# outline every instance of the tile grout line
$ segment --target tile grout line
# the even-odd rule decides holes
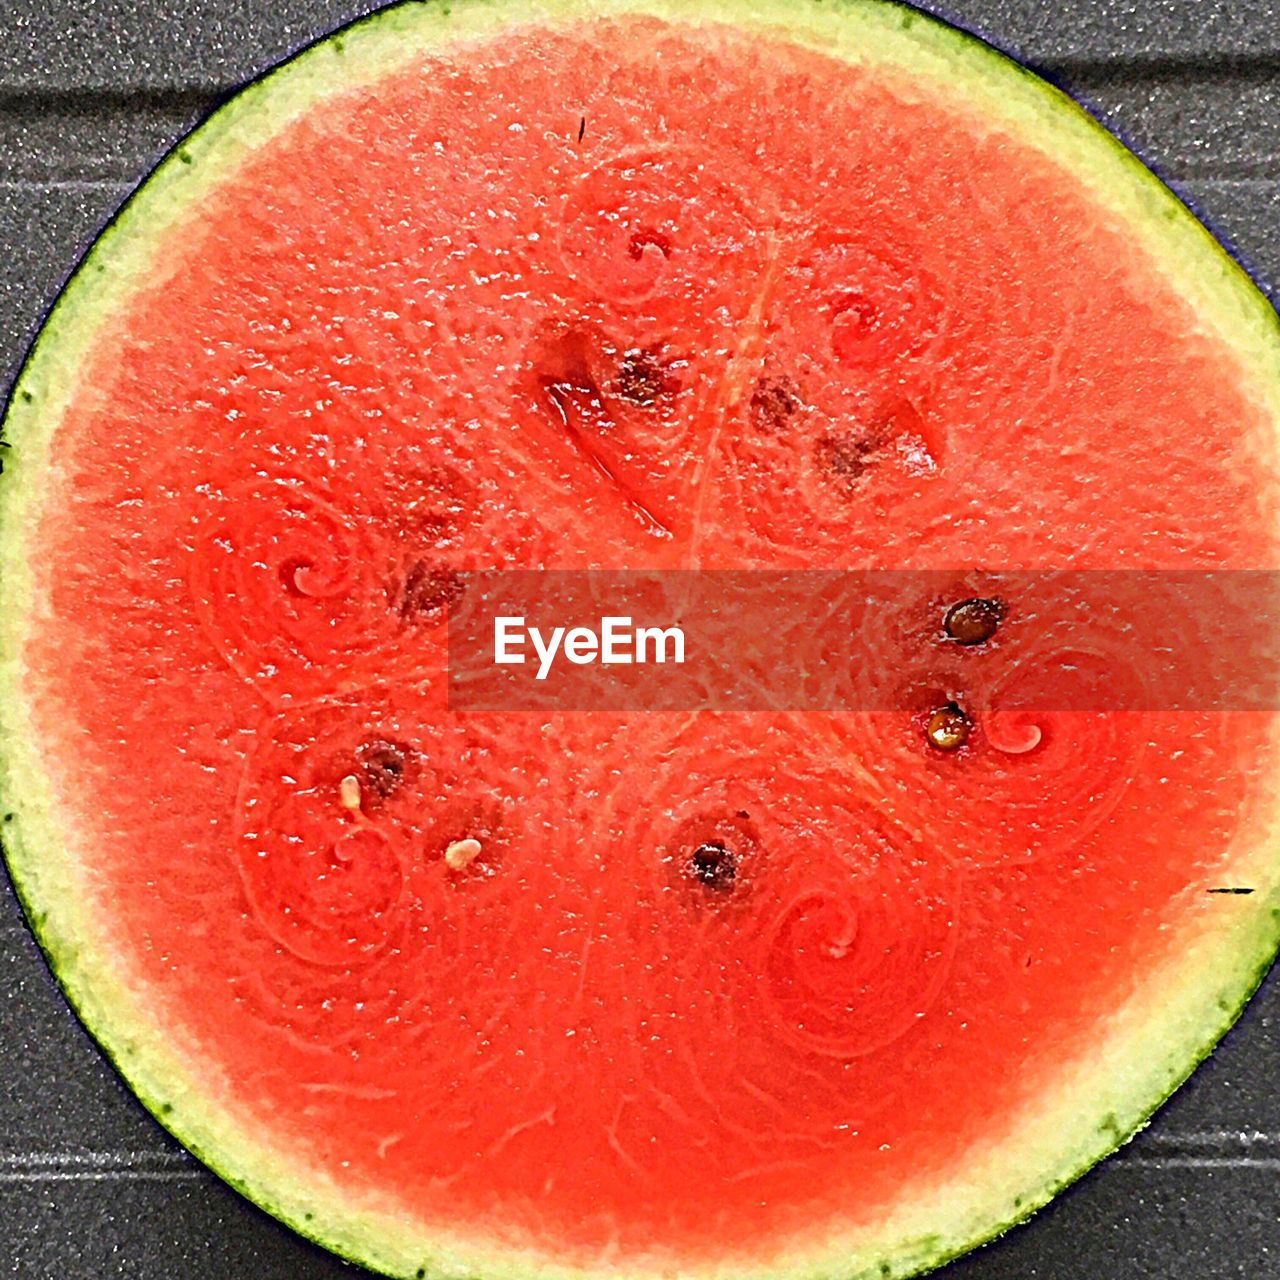
[[[77,1182],[110,1182],[129,1181],[162,1182],[203,1179],[209,1172],[202,1167],[163,1169],[122,1168],[109,1169],[45,1170],[16,1171],[0,1169],[0,1186],[11,1185]]]
[[[1186,1156],[1136,1155],[1114,1162],[1123,1167],[1161,1169],[1218,1170],[1238,1169],[1280,1171],[1280,1157],[1214,1156],[1195,1157]]]
[[[0,177],[0,190],[97,189],[130,189],[138,185],[150,170],[142,170],[135,176],[104,177],[98,178],[58,178]]]
[[[194,1159],[187,1152],[157,1148],[153,1150],[96,1151],[76,1152],[43,1151],[0,1154],[0,1169],[37,1167],[63,1165],[97,1167],[127,1167],[150,1163],[187,1165]]]

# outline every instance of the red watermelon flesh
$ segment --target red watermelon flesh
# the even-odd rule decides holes
[[[931,749],[918,721],[949,677],[921,659],[919,707],[862,713],[460,715],[446,706],[444,620],[470,569],[783,567],[1254,568],[1276,556],[1270,418],[1160,269],[1052,157],[899,68],[851,65],[774,37],[631,18],[530,30],[417,59],[284,125],[185,213],[148,278],[91,352],[54,440],[58,461],[29,544],[40,608],[25,647],[32,720],[59,801],[92,827],[88,891],[129,975],[182,1047],[279,1151],[438,1230],[539,1249],[565,1263],[649,1258],[656,1242],[688,1263],[774,1256],[832,1222],[872,1223],[909,1188],[954,1176],[1095,1043],[1099,1028],[1198,915],[1229,910],[1213,888],[1229,849],[1259,824],[1272,727],[1268,716],[1185,711],[1047,713],[1034,751],[987,726],[958,753]],[[456,868],[444,851],[474,837],[483,852]],[[722,848],[733,865],[694,865],[689,851]]]

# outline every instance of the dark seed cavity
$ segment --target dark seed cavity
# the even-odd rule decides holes
[[[364,793],[385,801],[396,792],[406,780],[410,765],[410,750],[406,747],[393,741],[374,739],[361,744],[357,749],[358,777]]]
[[[761,843],[757,827],[746,810],[724,812],[712,810],[693,814],[681,823],[663,849],[664,857],[682,881],[695,884],[700,891],[698,897],[728,895],[731,889],[736,897],[747,887],[744,880],[760,855]]]
[[[949,702],[931,711],[926,721],[925,730],[927,740],[934,749],[946,752],[956,751],[968,741],[972,728],[972,722],[966,713],[954,702]]]
[[[299,584],[299,575],[312,567],[309,561],[297,558],[289,558],[281,563],[278,570],[279,578],[286,592],[294,598],[305,598],[308,594]]]
[[[643,257],[646,249],[655,248],[659,250],[665,258],[670,258],[672,247],[670,239],[653,228],[645,228],[634,233],[629,241],[628,252],[631,258],[638,261]]]
[[[710,889],[722,891],[731,887],[737,872],[737,856],[720,841],[709,841],[696,847],[690,857],[690,869],[695,878]]]
[[[948,637],[963,646],[972,646],[986,643],[994,636],[1004,616],[1004,607],[999,600],[985,598],[970,598],[951,605],[944,617],[944,629]]]
[[[620,365],[616,383],[618,394],[630,402],[640,405],[652,405],[665,393],[672,389],[666,371],[653,352],[645,350],[633,350],[625,353]]]
[[[832,307],[833,318],[864,331],[874,330],[881,322],[880,308],[869,298],[860,293],[850,292],[839,295],[833,300]]]
[[[464,583],[458,572],[424,560],[417,560],[412,563],[406,572],[399,604],[400,616],[407,621],[434,621],[459,600],[464,592]]]
[[[768,434],[777,434],[789,427],[793,418],[802,406],[802,402],[793,384],[786,378],[762,378],[757,382],[750,401],[751,416],[755,427]]]
[[[838,436],[826,436],[818,441],[815,448],[818,465],[827,476],[847,490],[853,490],[865,476],[886,441],[878,431]]]

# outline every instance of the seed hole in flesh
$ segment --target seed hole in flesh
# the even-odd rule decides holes
[[[954,604],[946,611],[943,624],[946,635],[960,645],[969,646],[984,644],[994,636],[1004,615],[1004,606],[999,600],[982,598],[970,598]]]
[[[665,259],[671,256],[672,246],[669,238],[652,228],[644,228],[632,234],[628,246],[629,257],[637,261],[642,259],[647,250],[654,249],[661,253]]]
[[[551,421],[576,438],[584,434],[605,434],[613,429],[614,423],[592,369],[591,349],[592,339],[586,334],[571,330],[555,335],[541,345],[534,355],[539,398]]]
[[[731,887],[737,872],[737,856],[720,841],[710,841],[699,845],[692,852],[689,865],[691,873],[700,883],[713,890],[724,891]]]
[[[406,571],[398,610],[405,621],[435,621],[462,597],[464,586],[461,576],[455,571],[424,560],[415,560]]]
[[[645,406],[654,404],[660,397],[674,390],[668,372],[651,350],[633,350],[625,353],[620,364],[616,384],[618,394],[632,403]]]
[[[857,293],[846,293],[836,299],[833,306],[832,335],[832,350],[838,362],[843,365],[859,366],[865,363],[874,355],[882,320],[880,309],[869,298]]]
[[[939,751],[952,752],[964,746],[968,740],[972,729],[972,722],[966,713],[953,701],[936,708],[928,715],[925,726],[925,734],[930,746]]]
[[[816,443],[815,452],[819,467],[829,478],[847,491],[856,488],[872,465],[885,442],[880,432],[858,432],[842,436],[825,436]]]
[[[339,865],[348,865],[374,861],[386,851],[386,837],[379,832],[366,828],[356,827],[343,834],[333,846],[331,853],[333,863]]]
[[[387,800],[406,782],[410,765],[410,750],[401,744],[385,740],[370,740],[360,745],[356,752],[356,760],[359,767],[357,777],[362,789],[378,800]]]
[[[752,420],[757,429],[768,434],[780,433],[792,424],[792,419],[803,405],[793,384],[786,378],[761,378],[757,382],[750,400],[750,408]]]
[[[303,598],[308,594],[301,584],[301,579],[305,579],[306,571],[312,567],[309,561],[295,558],[291,558],[281,563],[279,567],[279,577],[281,582],[288,594],[296,598]]]
[[[589,374],[583,373],[579,378],[543,378],[540,383],[542,394],[554,420],[571,435],[578,435],[585,429],[595,434],[604,435],[613,429],[614,422],[605,405],[599,390]]]
[[[757,828],[746,810],[717,811],[713,809],[689,815],[660,847],[664,859],[683,882],[698,887],[698,897],[727,895],[732,888],[735,898],[748,891],[760,855],[761,843]]]

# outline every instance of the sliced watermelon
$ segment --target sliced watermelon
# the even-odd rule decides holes
[[[1270,711],[1048,710],[1032,724],[952,704],[956,672],[1017,616],[1017,601],[922,600],[919,622],[957,642],[903,651],[901,708],[866,711],[495,713],[449,705],[446,628],[476,569],[1269,569],[1276,567],[1280,330],[1262,297],[1170,193],[1068,100],[971,38],[893,4],[556,2],[391,9],[314,48],[226,105],[156,172],[86,259],[40,336],[10,405],[0,515],[4,844],[13,876],[56,973],[85,1021],[159,1120],[234,1185],[312,1239],[392,1276],[909,1275],[999,1232],[1126,1139],[1210,1048],[1262,977],[1280,937],[1276,723]],[[1084,636],[1069,665],[1103,687],[1129,678],[1116,650]]]

